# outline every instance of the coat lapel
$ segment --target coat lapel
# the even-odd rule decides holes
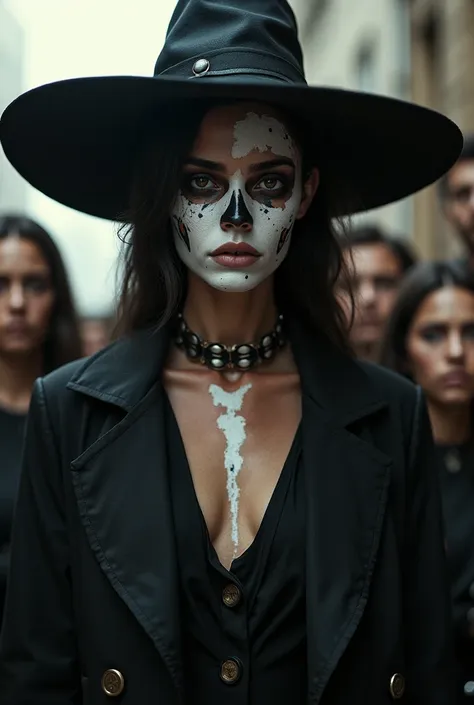
[[[69,388],[112,403],[127,412],[120,421],[107,430],[72,463],[72,476],[81,519],[90,544],[100,566],[114,588],[154,643],[179,690],[183,686],[182,668],[180,659],[177,566],[171,505],[169,495],[164,418],[165,393],[158,379],[166,346],[165,333],[155,336],[141,339],[139,346],[134,339],[118,343],[98,358],[94,358],[69,383]],[[114,368],[120,371],[120,375],[113,375]]]
[[[292,336],[293,347],[302,378],[303,396],[303,460],[306,487],[307,547],[307,618],[309,702],[318,703],[328,681],[359,623],[366,605],[383,523],[389,487],[391,460],[373,445],[350,431],[350,425],[383,410],[386,405],[371,387],[370,380],[358,364],[338,352],[323,339],[316,344],[297,333]]]

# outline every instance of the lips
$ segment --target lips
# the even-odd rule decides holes
[[[255,248],[250,245],[246,243],[235,243],[229,242],[221,246],[211,253],[211,257],[217,257],[223,255],[235,257],[246,256],[260,257],[261,255]]]

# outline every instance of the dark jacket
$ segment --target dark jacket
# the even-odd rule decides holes
[[[0,705],[96,705],[110,701],[103,688],[123,690],[114,701],[128,705],[178,705],[187,667],[180,654],[179,592],[162,420],[164,392],[160,373],[168,344],[166,333],[142,332],[117,343],[88,360],[71,364],[36,382],[28,428],[24,467],[14,527],[11,569],[1,650]],[[325,342],[296,329],[290,334],[303,385],[303,454],[307,487],[307,614],[309,702],[325,705],[385,705],[396,698],[410,705],[453,705],[449,602],[437,472],[428,420],[421,396],[412,384],[387,371],[351,360]]]

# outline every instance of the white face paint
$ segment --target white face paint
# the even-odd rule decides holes
[[[218,200],[209,198],[208,202],[195,203],[180,191],[175,201],[171,214],[175,243],[179,256],[188,268],[214,288],[225,291],[238,292],[253,289],[273,273],[285,258],[289,248],[292,231],[303,193],[299,154],[284,125],[273,117],[248,113],[244,119],[236,122],[234,126],[234,139],[231,156],[237,162],[253,152],[273,152],[272,158],[287,157],[295,163],[295,180],[290,193],[283,203],[281,197],[274,197],[266,191],[264,197],[254,198],[255,187],[250,194],[247,189],[250,177],[245,178],[239,167],[228,179],[228,188]],[[226,243],[246,243],[256,249],[261,255],[244,268],[227,267],[215,260],[210,254]],[[229,228],[230,216],[239,217],[244,225],[235,224]]]
[[[231,537],[234,548],[234,557],[237,553],[239,542],[239,504],[240,490],[237,480],[243,465],[243,458],[241,454],[241,449],[246,439],[245,427],[246,419],[236,413],[241,410],[245,394],[252,388],[250,383],[233,392],[228,392],[216,385],[210,385],[209,390],[215,407],[223,407],[226,411],[218,417],[217,424],[219,429],[223,432],[226,442],[224,457],[224,464],[227,474],[227,490],[230,507],[231,519]]]

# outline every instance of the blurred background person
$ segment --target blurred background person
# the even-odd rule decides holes
[[[387,332],[383,350],[382,362],[393,369],[410,377],[423,388],[426,398],[438,454],[446,535],[446,542],[451,578],[456,646],[459,669],[459,702],[464,702],[467,693],[471,702],[474,694],[474,440],[473,417],[474,383],[474,277],[466,268],[455,263],[437,263],[429,262],[418,265],[408,275],[400,290],[399,296],[387,326]]]
[[[48,233],[35,222],[26,217],[5,215],[0,217],[0,625],[3,610],[9,554],[10,530],[19,474],[24,426],[34,380],[61,365],[82,356],[79,330],[67,275],[59,251]]]
[[[353,317],[350,326],[350,338],[354,352],[359,358],[376,362],[379,360],[381,343],[386,322],[395,302],[399,286],[405,274],[414,263],[416,258],[409,245],[400,238],[389,236],[374,225],[357,227],[349,232],[341,244],[348,256],[351,275],[350,285],[354,299]],[[342,286],[342,296],[346,298],[346,311],[352,311],[352,307],[348,299],[348,288]]]
[[[115,318],[111,315],[108,316],[82,317],[80,321],[80,327],[83,351],[86,356],[92,355],[107,346],[111,339],[112,330]]]
[[[465,250],[465,255],[462,261],[474,272],[474,133],[465,136],[464,146],[461,156],[455,165],[440,181],[440,189],[443,211],[447,219],[453,227]]]

